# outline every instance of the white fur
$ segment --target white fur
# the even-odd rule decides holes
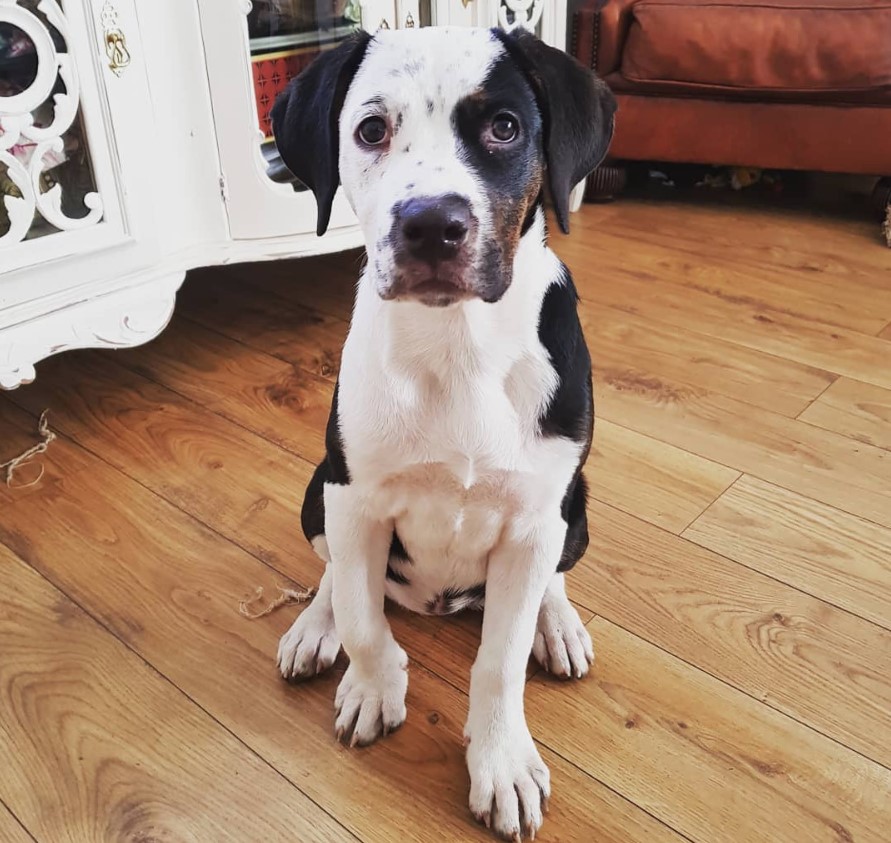
[[[508,838],[539,828],[550,779],[525,723],[523,697],[526,661],[532,649],[544,666],[559,674],[584,675],[593,656],[589,637],[565,595],[563,576],[555,574],[567,530],[559,508],[579,462],[581,445],[567,439],[541,436],[537,423],[557,387],[557,377],[537,332],[542,302],[549,285],[563,282],[559,261],[544,243],[544,218],[540,212],[517,249],[511,286],[496,304],[472,299],[443,308],[383,300],[392,256],[383,238],[392,226],[392,203],[407,196],[459,191],[469,199],[486,237],[488,208],[484,187],[461,160],[448,118],[457,100],[475,91],[501,47],[485,30],[428,30],[382,34],[375,39],[348,93],[341,118],[341,177],[367,237],[369,262],[360,282],[340,374],[339,426],[350,477],[349,485],[325,485],[325,535],[313,541],[321,557],[331,560],[315,599],[281,641],[278,662],[284,676],[308,676],[331,663],[340,638],[351,661],[336,698],[338,736],[352,732],[352,743],[366,743],[400,725],[406,717],[407,657],[394,639],[384,613],[384,594],[418,612],[444,588],[487,585],[482,640],[472,671],[466,735],[472,812]],[[399,139],[383,157],[356,146],[353,133],[372,102],[403,115]],[[395,529],[411,560],[403,569],[411,583],[403,586],[386,579],[390,542]],[[424,63],[419,79],[406,69]],[[411,145],[410,153],[399,152],[402,138]]]

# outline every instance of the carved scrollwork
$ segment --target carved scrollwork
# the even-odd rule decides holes
[[[498,11],[498,18],[500,27],[507,30],[519,27],[535,33],[544,11],[544,0],[500,0]]]
[[[47,171],[65,159],[64,135],[71,129],[78,112],[80,92],[77,70],[71,55],[58,49],[52,33],[54,28],[65,44],[68,37],[67,22],[57,0],[40,0],[35,4],[26,0],[0,0],[0,21],[20,30],[33,52],[36,63],[34,77],[20,89],[7,94],[0,88],[0,163],[7,168],[3,200],[9,219],[9,228],[0,238],[0,247],[23,240],[31,229],[37,212],[56,229],[71,230],[92,226],[102,218],[104,208],[98,192],[89,191],[82,197],[88,212],[76,218],[66,215],[62,207],[62,185],[57,183],[47,187],[44,183]],[[34,114],[40,108],[50,114],[44,125],[36,125]],[[65,90],[59,90],[59,79]],[[20,195],[10,191],[11,185]]]

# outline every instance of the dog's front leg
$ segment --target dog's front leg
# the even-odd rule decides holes
[[[511,840],[521,838],[523,831],[532,834],[541,826],[543,808],[550,793],[549,772],[540,757],[526,723],[523,702],[526,668],[532,647],[538,613],[545,590],[557,567],[567,527],[558,510],[510,536],[490,555],[486,585],[486,600],[481,643],[471,674],[469,713],[465,734],[468,766],[471,780],[470,807],[476,818]]]
[[[336,693],[336,732],[338,739],[349,739],[351,745],[365,745],[399,727],[406,718],[405,699],[407,687],[407,655],[394,639],[384,612],[385,579],[393,527],[390,523],[374,519],[364,498],[350,486],[328,485],[325,490],[326,534],[332,562],[332,601],[336,626],[350,663]]]

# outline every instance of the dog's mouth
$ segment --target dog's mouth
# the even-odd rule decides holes
[[[381,293],[383,299],[395,301],[412,301],[433,307],[445,307],[474,297],[475,293],[465,279],[463,273],[452,268],[441,265],[435,268],[428,266],[408,266],[397,272],[393,283],[386,291]]]

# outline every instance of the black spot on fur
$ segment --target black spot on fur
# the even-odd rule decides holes
[[[443,615],[466,609],[476,609],[481,607],[484,601],[486,588],[485,582],[468,588],[463,588],[452,586],[443,590],[434,598],[427,601],[425,607],[427,612],[431,614]]]
[[[411,148],[411,144],[407,143],[404,147],[402,151],[404,152],[402,153],[408,154],[409,153]]]
[[[398,133],[402,126],[403,122],[403,112],[398,112],[394,121],[394,133]]]
[[[426,101],[426,111],[429,116],[433,114],[434,110],[434,101],[428,98]]]

